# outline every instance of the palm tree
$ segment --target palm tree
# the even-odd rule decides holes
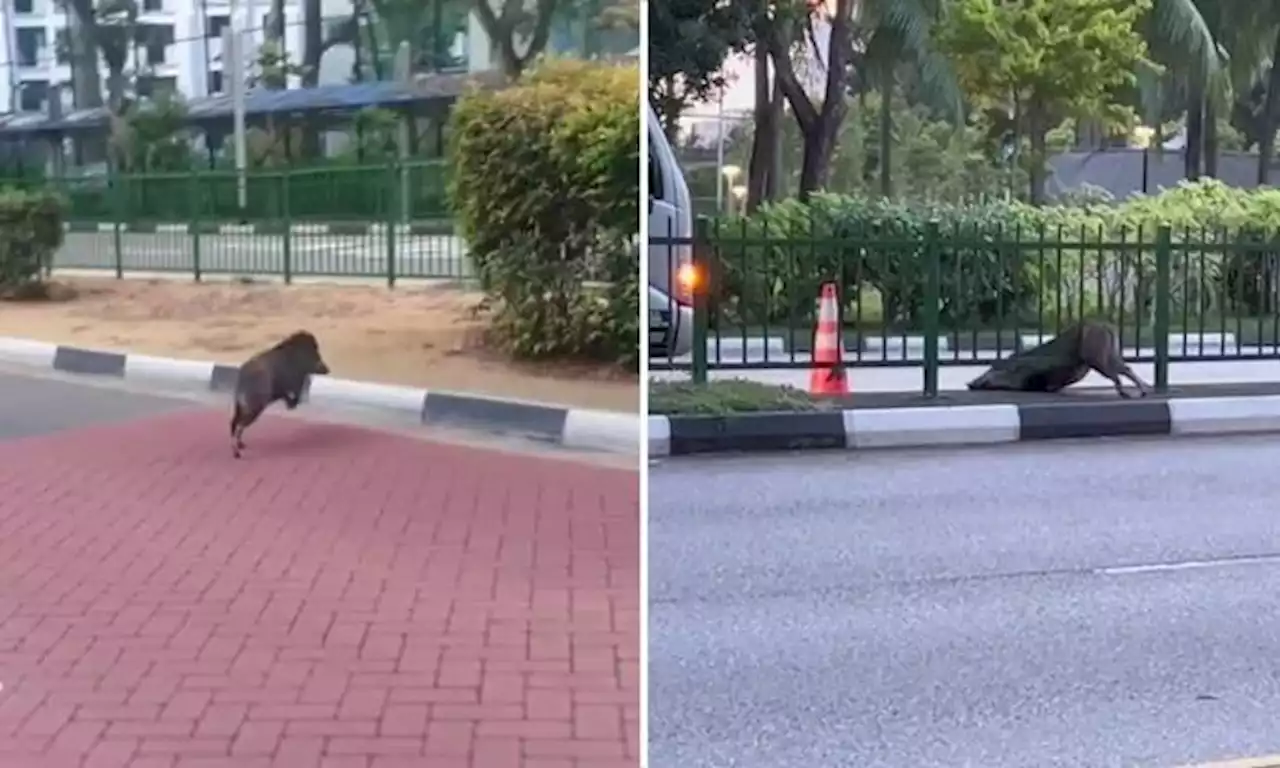
[[[1139,72],[1143,111],[1148,121],[1157,123],[1166,99],[1175,94],[1183,95],[1186,103],[1185,172],[1188,178],[1198,178],[1201,172],[1206,95],[1211,84],[1216,82],[1222,68],[1224,56],[1205,14],[1206,8],[1216,14],[1216,8],[1207,8],[1221,0],[1155,0],[1147,25],[1145,35],[1152,59],[1164,67],[1165,73]]]
[[[953,117],[958,124],[963,118],[963,96],[950,60],[937,52],[932,44],[931,32],[942,11],[940,0],[888,0],[866,6],[867,13],[856,21],[865,32],[862,50],[854,54],[853,67],[864,70],[866,84],[874,86],[880,93],[879,132],[879,178],[881,195],[892,196],[892,165],[893,101],[897,86],[903,82],[912,81],[915,92],[924,97],[930,106]]]

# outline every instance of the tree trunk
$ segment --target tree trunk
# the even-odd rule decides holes
[[[1029,189],[1030,203],[1035,206],[1043,205],[1046,198],[1047,122],[1040,106],[1034,102],[1028,105],[1027,114],[1028,129],[1031,152],[1029,168]]]
[[[754,56],[755,98],[753,140],[748,172],[745,213],[754,213],[762,203],[772,198],[771,190],[776,189],[776,180],[772,178],[775,174],[781,114],[780,103],[775,105],[775,96],[778,92],[777,86],[770,87],[767,49],[763,46],[757,46]]]
[[[880,194],[886,198],[892,198],[892,177],[891,173],[892,151],[893,117],[891,108],[894,88],[891,70],[882,73],[880,86],[881,94],[879,121],[879,170]]]
[[[766,39],[775,67],[777,79],[791,107],[803,138],[803,154],[798,197],[805,201],[814,192],[824,188],[829,177],[830,165],[839,131],[847,111],[847,81],[849,73],[848,61],[852,47],[850,41],[853,0],[837,0],[834,11],[828,20],[830,27],[825,65],[826,79],[820,107],[812,102],[800,83],[791,58],[791,30],[782,25],[774,25]]]
[[[782,127],[785,116],[785,97],[779,83],[775,80],[772,86],[771,105],[775,135],[772,153],[773,164],[767,176],[763,197],[764,200],[776,200],[785,196],[785,186],[787,177],[783,151],[781,147]]]
[[[68,21],[68,32],[69,56],[73,85],[73,103],[78,110],[103,106],[102,84],[99,73],[96,43],[94,37],[94,21],[91,6],[88,20],[82,16],[80,3],[69,6]]]
[[[314,88],[318,83],[320,64],[323,53],[323,25],[321,0],[303,0],[303,70],[301,74],[301,84],[303,88]],[[312,119],[304,117],[302,122],[300,154],[304,158],[311,159],[319,157],[322,153],[320,134]]]
[[[1188,97],[1187,106],[1184,157],[1184,175],[1189,180],[1200,179],[1202,164],[1204,104],[1204,90],[1198,80],[1193,80]]]
[[[1203,132],[1204,139],[1203,152],[1204,175],[1215,179],[1218,175],[1218,137],[1217,110],[1212,99],[1206,99],[1204,115]]]
[[[1269,73],[1262,117],[1261,134],[1259,142],[1259,156],[1257,174],[1258,185],[1269,185],[1271,160],[1274,154],[1277,113],[1277,106],[1280,106],[1280,28],[1278,28],[1273,42],[1272,65]]]
[[[69,59],[71,75],[73,104],[76,109],[100,108],[103,104],[102,84],[98,67],[97,46],[94,37],[92,6],[88,6],[89,18],[82,17],[84,3],[70,3],[67,11]],[[93,164],[107,160],[106,141],[99,136],[77,138],[79,156],[82,163]]]
[[[807,200],[812,193],[822,191],[826,186],[829,176],[831,161],[841,120],[834,120],[829,118],[820,121],[808,131],[803,132],[804,143],[798,197],[802,200]]]

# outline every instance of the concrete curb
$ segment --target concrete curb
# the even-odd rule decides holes
[[[649,416],[649,456],[654,457],[707,453],[817,449],[865,449],[973,445],[1070,438],[1157,435],[1172,436],[1280,432],[1280,396],[1276,395],[1116,400],[865,409],[780,413],[748,413],[725,416]]]
[[[366,382],[324,376],[311,378],[303,401],[323,405],[369,407],[399,416],[412,425],[437,425],[518,437],[580,450],[630,454],[640,451],[640,418],[624,413],[566,408],[552,405]],[[189,386],[212,392],[232,392],[237,376],[237,367],[217,363],[86,349],[16,338],[0,337],[0,362],[81,375],[105,376],[134,382]]]

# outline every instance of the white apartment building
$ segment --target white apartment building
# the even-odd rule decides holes
[[[223,91],[222,30],[230,24],[230,8],[227,0],[139,0],[139,40],[130,54],[125,70],[136,77],[141,96],[164,89],[178,91],[190,99]],[[66,57],[67,14],[58,0],[0,0],[0,61],[5,66],[0,84],[0,113],[12,111],[45,111],[52,86],[62,85],[64,108],[71,108],[71,69]],[[250,28],[246,33],[246,51],[255,51],[263,41],[270,0],[242,0]],[[298,0],[286,0],[285,41],[287,51],[299,52],[302,45],[302,14]],[[326,0],[325,16],[350,13],[350,3],[343,0]],[[105,89],[107,78],[106,64],[100,61],[99,75]]]
[[[224,92],[222,52],[224,29],[231,23],[229,0],[138,0],[140,39],[131,54],[125,70],[136,78],[140,96],[164,90],[175,91],[190,99]],[[65,55],[67,16],[60,0],[0,0],[0,114],[15,111],[46,111],[54,86],[61,86],[64,112],[72,108],[71,69]],[[470,15],[466,29],[457,36],[452,47],[454,56],[465,60],[468,71],[480,71],[498,66],[496,56],[474,13]],[[249,57],[265,40],[271,0],[238,0],[247,25],[244,50]],[[354,54],[348,45],[329,49],[320,65],[319,83],[348,83]],[[285,0],[285,48],[291,62],[300,64],[303,45],[303,14],[300,0]],[[564,54],[574,49],[577,35],[568,23],[554,26],[550,49]],[[321,12],[326,21],[350,16],[353,6],[351,0],[322,0]],[[108,71],[101,61],[98,72],[105,91]]]

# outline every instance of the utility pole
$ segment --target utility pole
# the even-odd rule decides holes
[[[242,17],[239,0],[230,0],[230,25],[224,32],[223,57],[224,76],[230,76],[230,90],[233,106],[233,134],[238,208],[242,220],[246,218],[247,208],[247,181],[246,176],[247,152],[245,126],[245,107],[246,89],[244,65],[242,52],[244,21]]]

